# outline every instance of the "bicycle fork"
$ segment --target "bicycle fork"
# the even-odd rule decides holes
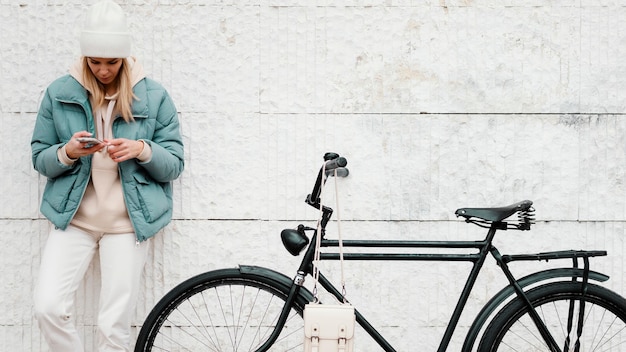
[[[524,291],[513,276],[510,270],[497,249],[492,246],[490,251],[508,280],[510,284],[514,289],[517,295],[525,304],[528,308],[528,313],[551,352],[563,352],[558,344],[537,312]],[[571,299],[568,314],[568,334],[564,343],[564,351],[570,351],[570,339],[569,334],[572,330],[575,312],[575,300]],[[574,351],[578,352],[580,348],[580,343],[579,339],[582,332],[584,317],[584,309],[585,307],[584,300],[581,299],[577,320],[577,339]],[[583,257],[585,264],[583,279],[582,293],[585,294],[588,279],[589,269],[589,262],[587,257]],[[577,267],[577,261],[574,257],[574,266]],[[572,280],[576,281],[575,276]]]
[[[295,300],[298,295],[301,286],[298,282],[304,282],[304,273],[299,271],[294,281],[297,284],[291,285],[290,289],[289,294],[286,300],[281,313],[271,334],[267,340],[255,351],[258,352],[265,352],[269,350],[271,346],[275,343],[279,336],[287,320],[290,313],[290,309],[294,303]]]

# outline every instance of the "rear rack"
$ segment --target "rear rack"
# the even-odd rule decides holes
[[[601,250],[586,251],[584,250],[567,250],[563,251],[557,251],[532,254],[506,255],[502,255],[502,260],[506,263],[514,261],[545,261],[561,259],[572,259],[596,257],[603,256],[607,256],[607,251]]]

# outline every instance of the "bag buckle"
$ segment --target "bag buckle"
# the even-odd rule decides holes
[[[339,329],[338,349],[338,352],[344,352],[346,349],[346,327],[345,325],[341,325]]]
[[[319,350],[319,325],[315,323],[312,327],[311,346],[311,352],[318,352]]]

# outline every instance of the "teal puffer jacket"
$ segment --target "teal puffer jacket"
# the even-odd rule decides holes
[[[166,90],[158,83],[145,77],[135,85],[133,90],[138,99],[133,102],[132,110],[135,121],[127,124],[121,117],[114,120],[113,135],[117,138],[142,139],[152,147],[152,159],[144,164],[135,159],[122,162],[118,165],[127,209],[138,240],[143,241],[151,237],[171,221],[173,204],[172,197],[172,181],[182,173],[184,166],[184,150],[176,108]],[[94,120],[87,93],[84,87],[69,74],[53,82],[48,88],[43,98],[31,141],[33,166],[39,173],[48,178],[42,199],[40,210],[57,228],[66,229],[77,210],[89,181],[91,170],[91,156],[81,158],[71,166],[64,165],[57,159],[57,150],[70,140],[75,132],[85,130],[95,134]]]

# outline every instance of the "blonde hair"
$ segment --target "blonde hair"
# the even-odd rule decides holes
[[[116,79],[118,86],[118,95],[115,106],[115,111],[118,111],[125,121],[128,122],[134,121],[134,118],[132,114],[132,107],[133,99],[139,100],[134,94],[132,88],[131,70],[125,59],[121,59],[122,63]],[[99,82],[89,67],[88,62],[88,57],[83,57],[83,68],[84,86],[92,95],[95,105],[99,106],[103,104],[105,100],[106,92],[103,84]]]

